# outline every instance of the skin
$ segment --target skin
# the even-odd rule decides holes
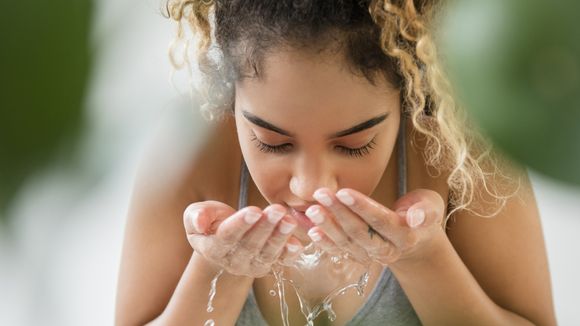
[[[267,59],[265,68],[266,74],[262,80],[246,80],[236,85],[235,116],[238,137],[243,155],[254,182],[265,199],[271,203],[283,203],[288,206],[301,207],[303,211],[318,201],[313,197],[315,190],[323,187],[333,193],[342,188],[353,188],[367,195],[372,193],[381,179],[394,148],[400,120],[399,92],[383,79],[379,79],[376,88],[363,78],[349,73],[337,57],[328,64],[317,58],[294,52],[281,52]],[[371,128],[346,136],[331,139],[327,137],[383,114],[389,114],[385,120]],[[293,137],[285,136],[252,123],[244,115],[245,111],[291,133]],[[372,141],[375,148],[362,157],[352,157],[340,151],[339,147],[356,148],[363,147]],[[285,153],[263,153],[256,144],[257,140],[270,145],[292,144]],[[297,236],[304,242],[310,242],[306,234],[311,225],[299,222]],[[300,94],[300,96],[288,96],[288,94]],[[303,78],[306,72],[310,78]]]

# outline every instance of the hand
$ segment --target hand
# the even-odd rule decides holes
[[[215,201],[205,201],[191,204],[184,210],[184,224],[188,240],[193,249],[211,263],[231,274],[258,277],[266,275],[271,269],[272,264],[278,261],[286,263],[297,258],[302,247],[298,239],[292,236],[296,223],[283,206],[277,204],[271,205],[262,211],[256,207],[247,207],[237,211],[228,205]]]
[[[333,195],[327,188],[321,188],[315,192],[314,197],[323,205],[313,205],[306,211],[306,215],[316,224],[307,234],[323,249],[332,254],[347,252],[355,259],[364,263],[370,260],[376,261],[384,265],[390,265],[403,260],[420,259],[425,255],[429,248],[430,241],[443,231],[441,224],[445,210],[444,202],[439,194],[431,190],[419,189],[411,192],[402,197],[395,203],[394,211],[387,208],[361,193],[351,189],[342,189]]]

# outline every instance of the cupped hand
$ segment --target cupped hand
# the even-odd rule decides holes
[[[188,240],[193,249],[216,267],[223,268],[230,274],[257,277],[265,276],[275,262],[288,263],[297,258],[302,248],[300,241],[292,235],[296,227],[296,223],[283,206],[275,203],[262,210],[257,207],[249,206],[237,211],[226,204],[216,201],[205,201],[191,204],[185,209],[183,220]]]
[[[395,203],[393,210],[389,209],[367,196],[353,189],[342,189],[335,194],[324,187],[316,191],[314,196],[321,205],[313,205],[306,211],[306,215],[317,225],[310,229],[308,234],[321,248],[332,254],[337,254],[346,252],[353,258],[362,262],[376,261],[384,265],[391,265],[401,261],[417,259],[421,259],[428,253],[431,246],[431,242],[444,232],[441,224],[445,211],[444,201],[437,192],[424,189],[415,190],[406,194]]]

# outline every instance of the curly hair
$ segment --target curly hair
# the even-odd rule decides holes
[[[440,60],[435,43],[435,24],[442,7],[441,0],[343,0],[328,1],[307,0],[166,0],[166,15],[178,23],[176,42],[170,48],[170,59],[176,70],[186,65],[191,69],[188,57],[189,40],[186,41],[182,60],[177,59],[177,43],[184,40],[183,21],[188,24],[197,44],[195,60],[203,77],[203,82],[197,89],[205,102],[202,106],[202,112],[211,119],[233,110],[234,82],[246,78],[260,78],[264,59],[268,52],[285,48],[318,53],[331,50],[342,55],[351,71],[364,77],[373,85],[378,76],[383,76],[401,91],[403,113],[410,117],[414,128],[414,136],[424,140],[423,155],[431,173],[445,173],[450,191],[448,218],[457,210],[467,209],[479,215],[490,206],[496,208],[489,216],[493,216],[503,207],[510,196],[500,187],[514,180],[502,173],[505,162],[491,150],[491,146],[471,125],[462,108],[456,101]]]

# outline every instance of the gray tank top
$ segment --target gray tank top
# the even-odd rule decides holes
[[[382,272],[375,286],[367,300],[360,308],[354,316],[346,325],[350,326],[359,325],[387,325],[391,326],[400,325],[422,325],[413,308],[397,280],[387,266]],[[252,288],[237,320],[236,326],[266,326],[267,324],[259,309]],[[397,161],[398,185],[398,192],[399,198],[407,192],[406,171],[405,119],[403,114],[401,121],[397,142],[398,157]],[[247,194],[249,173],[243,159],[242,160],[239,201],[238,205],[239,209],[247,206]]]

